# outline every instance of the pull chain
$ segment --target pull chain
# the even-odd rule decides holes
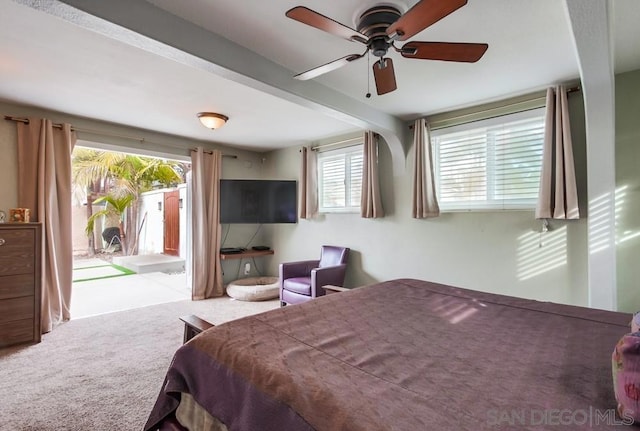
[[[370,88],[370,75],[371,71],[370,62],[370,53],[368,50],[367,55],[367,89],[366,98],[370,98],[371,97]]]

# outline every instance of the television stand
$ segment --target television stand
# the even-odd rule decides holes
[[[274,251],[270,249],[271,250],[246,250],[239,253],[227,254],[221,254],[220,257],[221,260],[241,259],[248,258],[265,256],[274,254]]]
[[[220,249],[220,253],[224,255],[229,254],[237,254],[243,252],[244,250],[243,248],[229,247],[227,248],[222,248]]]

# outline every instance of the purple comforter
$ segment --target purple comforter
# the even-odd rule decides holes
[[[241,430],[412,431],[416,430],[603,429],[619,428],[611,379],[611,353],[618,339],[627,332],[631,315],[483,293],[404,278],[323,297],[304,304],[287,307],[223,324],[200,334],[177,351],[145,430],[153,430],[176,410],[182,392],[191,393],[199,405],[226,424],[230,431]]]

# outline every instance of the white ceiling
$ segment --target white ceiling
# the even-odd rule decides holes
[[[71,1],[0,0],[0,99],[176,135],[264,151],[354,132],[370,123],[392,130],[398,118],[404,121],[424,115],[530,92],[580,76],[572,35],[562,0],[469,0],[467,5],[410,39],[430,41],[487,42],[490,49],[478,63],[468,64],[405,59],[392,52],[398,84],[397,91],[378,97],[371,83],[372,98],[366,99],[368,74],[366,57],[309,82],[294,81],[290,76],[340,57],[363,51],[360,44],[349,42],[286,18],[284,13],[293,6],[304,5],[353,28],[355,16],[380,0],[344,0],[332,2],[313,0],[148,0],[127,0],[104,2],[104,17],[113,16],[117,26],[107,25],[67,6],[101,2]],[[640,25],[640,0],[614,0],[612,18],[616,73],[640,69]],[[227,126],[213,132],[198,124],[196,112],[213,111],[230,116]],[[121,25],[162,36],[162,43],[131,36],[131,32],[114,32]],[[417,1],[395,0],[391,2],[405,11]],[[212,43],[190,49],[193,35]],[[154,28],[154,17],[163,22],[163,29]]]

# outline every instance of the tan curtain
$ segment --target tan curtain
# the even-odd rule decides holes
[[[428,124],[425,119],[417,119],[414,124],[414,162],[413,179],[412,202],[412,217],[418,219],[436,217],[440,214],[435,188],[431,143]]]
[[[378,174],[378,136],[371,131],[366,131],[364,136],[363,157],[362,192],[361,193],[361,217],[366,218],[379,218],[384,217],[384,211],[382,206]]]
[[[199,300],[224,295],[220,257],[220,245],[221,231],[219,211],[219,202],[222,155],[220,151],[206,152],[201,147],[192,152],[192,285],[192,299]]]
[[[302,219],[309,219],[315,217],[318,211],[317,180],[317,161],[316,152],[306,147],[302,147],[300,151],[301,155],[301,164],[300,187],[299,193],[300,197],[299,202],[299,217]]]
[[[57,324],[70,319],[70,307],[72,287],[72,269],[73,265],[71,211],[71,154],[77,138],[68,123],[56,128],[51,121],[46,119],[29,118],[28,123],[17,122],[18,152],[18,206],[30,209],[31,221],[41,222],[43,228],[42,261],[41,326],[43,333],[51,331]]]
[[[567,91],[563,86],[558,87],[547,89],[546,102],[545,133],[543,151],[543,160],[538,201],[535,214],[538,219],[579,219],[578,201],[569,117]]]

